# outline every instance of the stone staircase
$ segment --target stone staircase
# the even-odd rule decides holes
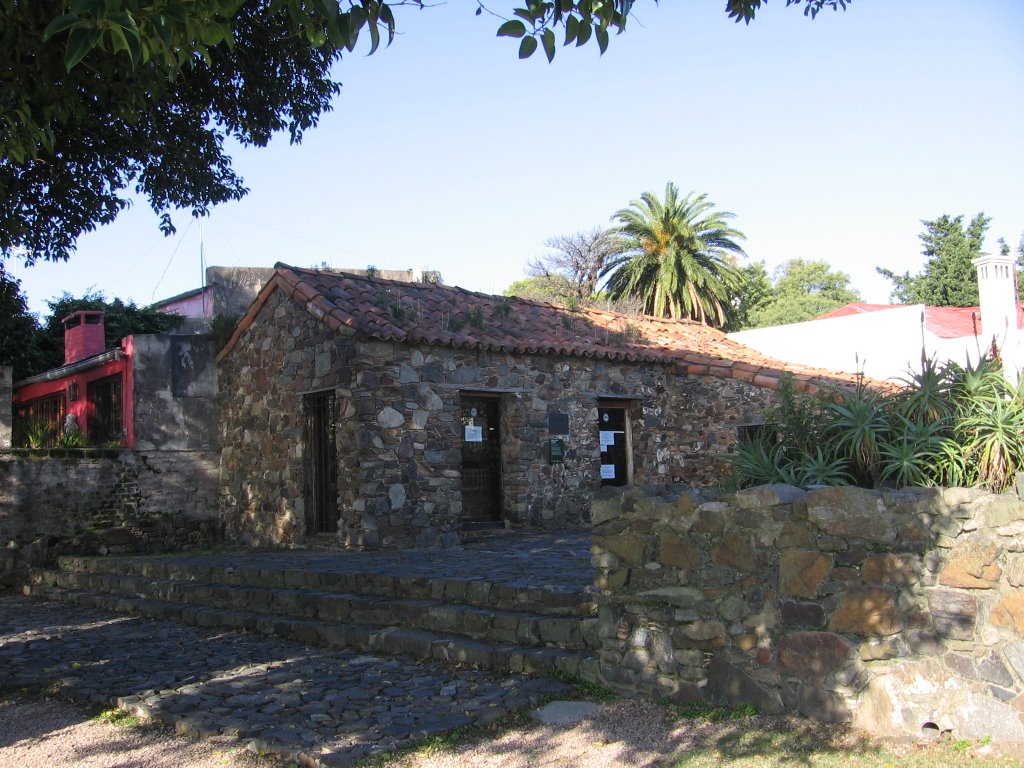
[[[205,563],[201,557],[62,557],[56,568],[32,570],[22,592],[29,596],[184,623],[280,636],[306,643],[384,654],[399,654],[507,672],[546,675],[557,672],[592,678],[596,671],[596,609],[592,595],[584,590],[517,585],[485,580],[356,570],[342,571],[289,566],[271,557],[265,564],[250,555],[237,567],[221,556]]]

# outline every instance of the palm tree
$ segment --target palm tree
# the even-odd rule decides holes
[[[611,299],[641,299],[646,313],[662,317],[691,318],[703,324],[724,325],[740,280],[734,256],[746,255],[736,241],[745,239],[743,234],[726,223],[735,214],[714,210],[714,205],[704,194],[680,196],[676,186],[669,181],[662,202],[653,192],[647,192],[611,218],[621,224],[612,230],[626,243],[624,252],[609,262],[601,274],[610,274],[606,286]]]

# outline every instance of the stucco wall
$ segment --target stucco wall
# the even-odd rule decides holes
[[[735,443],[738,425],[758,422],[771,392],[737,381],[681,375],[670,365],[646,365],[543,355],[518,355],[386,342],[354,342],[328,329],[282,294],[275,292],[220,366],[223,460],[222,503],[230,531],[245,542],[285,544],[300,540],[306,534],[303,495],[302,393],[332,388],[337,395],[340,543],[356,546],[426,546],[455,543],[461,506],[461,453],[460,392],[487,392],[500,398],[504,519],[510,524],[557,528],[588,525],[590,498],[600,485],[600,452],[596,410],[600,399],[626,399],[630,407],[635,483],[716,484],[721,469],[719,457]],[[554,413],[566,414],[570,424],[564,463],[549,463],[548,416]]]
[[[923,346],[925,357],[962,364],[979,359],[979,347],[983,354],[988,351],[988,344],[974,337],[947,339],[921,329],[924,305],[907,305],[871,312],[729,333],[730,338],[776,359],[850,373],[862,372],[869,377],[879,380],[900,380],[906,378],[908,371],[920,371]]]
[[[132,365],[134,424],[134,447],[141,451],[193,451],[216,450],[218,444],[215,349],[209,336],[161,335],[134,335]]]
[[[662,496],[634,491],[600,498],[594,505],[594,561],[603,593],[599,621],[601,671],[605,681],[620,690],[683,700],[701,697],[716,703],[749,703],[768,713],[795,711],[825,721],[850,721],[871,731],[894,736],[919,736],[924,725],[953,730],[954,737],[1024,741],[1024,506],[1015,494],[995,496],[971,489],[880,491],[838,487],[807,492],[787,486],[766,486],[739,493],[728,501],[704,502],[697,493]]]

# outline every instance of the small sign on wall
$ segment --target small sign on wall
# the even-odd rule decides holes
[[[549,441],[549,463],[554,464],[563,464],[564,462],[565,448],[563,439],[558,437],[552,437]]]
[[[466,425],[464,429],[464,440],[467,442],[483,442],[483,426]]]
[[[602,452],[606,451],[609,446],[613,446],[615,443],[615,431],[609,431],[601,430],[599,433],[600,447]]]
[[[616,478],[616,468],[614,464],[601,464],[600,474],[601,480],[612,480]]]
[[[567,413],[549,412],[548,417],[548,431],[550,435],[560,435],[564,436],[569,434],[569,416]]]

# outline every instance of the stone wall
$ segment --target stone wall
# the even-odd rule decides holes
[[[15,567],[48,561],[61,554],[105,554],[109,552],[156,552],[220,543],[221,525],[216,515],[218,456],[213,452],[141,452],[122,450],[66,450],[42,451],[16,450],[0,454],[0,583]]]
[[[601,671],[605,682],[622,691],[685,700],[699,697],[714,703],[751,703],[766,713],[795,712],[826,721],[845,721],[887,736],[917,736],[923,728],[951,729],[955,737],[1024,741],[1024,506],[1016,495],[995,496],[968,489],[885,491],[839,488],[806,492],[787,486],[764,486],[735,494],[727,501],[705,501],[698,492],[669,493],[631,491],[599,498],[593,508],[595,565],[603,595],[599,621]]]
[[[600,452],[596,408],[603,399],[628,403],[635,483],[715,484],[721,470],[719,457],[736,442],[737,426],[757,422],[772,393],[740,381],[686,376],[670,365],[639,364],[546,355],[523,355],[353,339],[330,330],[280,292],[274,292],[219,366],[223,460],[222,504],[231,535],[246,543],[287,545],[305,537],[302,394],[330,389],[337,397],[339,543],[350,546],[432,546],[458,543],[458,520],[462,510],[460,393],[488,394],[498,398],[502,436],[503,518],[509,526],[568,528],[588,525],[590,500],[600,484]],[[557,413],[569,417],[564,463],[549,462],[549,416]]]
[[[218,393],[222,455],[220,501],[229,540],[249,545],[286,545],[302,539],[306,532],[303,454],[303,394],[330,390],[337,393],[337,418],[342,419],[353,407],[346,394],[351,378],[352,346],[344,337],[326,333],[323,325],[308,313],[299,311],[279,292],[273,292],[255,322],[244,332],[232,352],[218,365]],[[348,458],[355,437],[339,429],[337,440],[341,480],[357,469]]]
[[[13,376],[13,369],[9,366],[0,366],[0,450],[10,449],[12,445],[12,429],[13,425],[12,410]]]

